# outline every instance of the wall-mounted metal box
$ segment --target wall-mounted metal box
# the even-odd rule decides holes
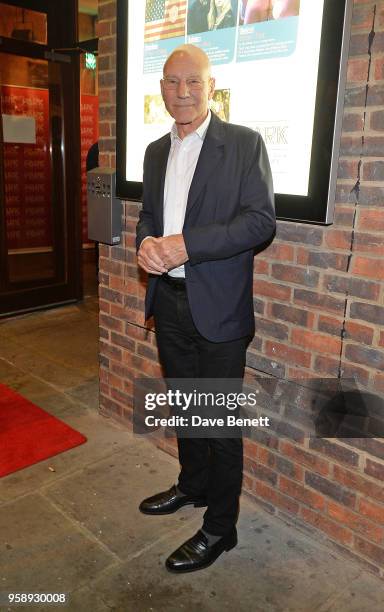
[[[99,242],[111,245],[115,245],[121,242],[122,220],[122,202],[116,198],[115,183],[116,185],[116,175],[115,171],[109,168],[96,168],[87,172],[87,192],[88,214],[88,235],[89,239]]]

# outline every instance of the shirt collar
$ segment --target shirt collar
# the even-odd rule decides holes
[[[208,113],[206,119],[200,125],[192,134],[196,134],[201,138],[199,139],[204,140],[211,118],[211,111],[212,110],[208,109]],[[172,142],[177,139],[180,139],[178,135],[176,123],[175,122],[172,126],[171,131],[171,138]]]

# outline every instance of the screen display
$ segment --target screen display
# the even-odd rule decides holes
[[[118,114],[125,114],[119,124],[124,127],[124,148],[120,160],[124,157],[124,164],[120,166],[120,181],[138,184],[142,181],[144,151],[148,144],[170,131],[173,120],[166,111],[160,92],[160,82],[163,66],[168,55],[181,44],[190,43],[203,49],[210,59],[217,87],[210,108],[224,121],[247,126],[260,132],[266,144],[272,168],[275,192],[284,196],[310,197],[314,139],[314,127],[319,104],[319,75],[322,47],[324,43],[324,16],[330,3],[326,0],[145,0],[141,1],[125,0],[126,8],[120,14],[126,22],[119,27],[127,34],[123,52],[118,38],[118,54],[125,53],[119,64],[124,66],[124,73],[119,72],[119,80],[125,79],[118,98]],[[343,23],[332,18],[333,26],[332,39],[339,39],[335,61],[339,67]],[[330,140],[332,148],[337,86],[333,84],[334,102],[327,130],[332,132]]]

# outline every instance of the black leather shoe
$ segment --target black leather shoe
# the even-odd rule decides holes
[[[194,497],[186,495],[182,496],[178,495],[174,484],[168,491],[161,492],[142,501],[139,507],[141,513],[155,515],[170,514],[175,512],[183,506],[192,504],[196,507],[203,507],[208,505],[205,497]]]
[[[219,540],[214,545],[209,546],[207,536],[200,530],[170,555],[166,561],[166,567],[169,571],[178,573],[195,571],[206,568],[210,565],[225,551],[229,551],[237,545],[237,532],[235,527],[233,530]]]

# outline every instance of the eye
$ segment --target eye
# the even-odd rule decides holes
[[[188,86],[197,87],[201,85],[201,81],[198,79],[189,79],[187,82]]]

